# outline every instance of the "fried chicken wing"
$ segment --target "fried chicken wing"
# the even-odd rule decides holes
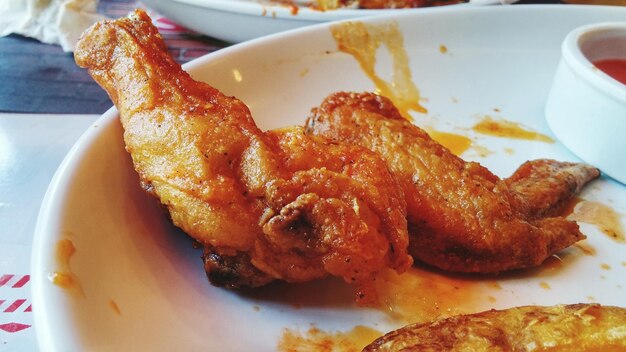
[[[558,162],[553,160],[542,159],[529,161],[523,164],[509,177],[503,180],[516,196],[513,201],[518,200],[515,207],[529,219],[537,219],[542,217],[558,215],[568,203],[572,196],[579,193],[587,182],[599,176],[598,169],[579,163]]]
[[[414,258],[448,271],[489,273],[539,265],[550,255],[584,238],[576,223],[552,215],[585,184],[599,175],[599,170],[586,165],[543,160],[527,162],[510,178],[502,180],[478,163],[466,162],[429,137],[425,131],[404,119],[388,99],[372,93],[335,93],[327,98],[318,108],[313,109],[306,126],[308,134],[323,136],[337,142],[359,144],[375,152],[385,160],[390,170],[399,181],[406,197],[410,242],[410,252]]]
[[[517,307],[498,311],[494,310],[468,315],[460,315],[423,324],[413,324],[389,333],[364,348],[363,352],[388,351],[449,351],[453,352],[508,351],[621,351],[626,350],[626,309],[622,308],[595,304],[573,304],[548,307],[534,306]]]
[[[211,86],[193,80],[168,54],[164,43],[147,14],[138,10],[127,18],[97,23],[82,36],[74,57],[108,93],[119,111],[124,133],[124,140],[144,189],[159,199],[169,212],[173,223],[203,245],[205,270],[213,283],[230,287],[259,286],[276,279],[297,283],[334,274],[351,283],[361,284],[383,268],[390,267],[402,272],[413,263],[407,252],[408,240],[404,196],[382,159],[367,149],[357,146],[331,144],[321,137],[305,136],[303,127],[293,127],[264,133],[257,127],[246,105],[235,98],[226,96]]]

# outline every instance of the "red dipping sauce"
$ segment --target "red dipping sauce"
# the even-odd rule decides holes
[[[621,83],[626,85],[626,59],[604,59],[602,60],[594,61],[593,64],[599,69]]]

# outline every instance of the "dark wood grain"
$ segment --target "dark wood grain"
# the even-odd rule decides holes
[[[81,113],[101,113],[110,107],[111,103],[107,96],[82,69],[75,65],[72,54],[61,51],[60,47],[41,43],[35,40],[13,35],[0,39],[0,83],[0,111],[9,112]]]

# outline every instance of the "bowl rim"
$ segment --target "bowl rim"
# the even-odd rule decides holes
[[[579,27],[573,30],[567,35],[562,44],[561,50],[563,59],[577,75],[590,85],[614,98],[624,104],[626,104],[626,86],[598,68],[593,63],[581,50],[581,43],[590,40],[594,35],[614,31],[623,32],[624,40],[626,40],[626,22],[602,22],[600,23],[590,24]],[[626,61],[626,55],[622,58]]]

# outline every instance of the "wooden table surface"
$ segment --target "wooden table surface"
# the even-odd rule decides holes
[[[32,39],[16,35],[0,38],[0,100],[0,112],[29,113],[58,113],[101,114],[111,107],[112,103],[106,94],[91,78],[86,72],[75,64],[72,53],[65,53],[60,46],[44,44]],[[230,44],[188,31],[180,32],[161,32],[169,49],[178,62],[183,63],[208,53],[225,47]],[[147,8],[137,0],[100,0],[97,12],[112,18],[125,16],[136,7]]]
[[[0,38],[0,102],[0,112],[29,113],[56,113],[101,114],[113,105],[105,92],[93,82],[86,72],[75,64],[71,53],[64,52],[59,46],[44,44],[32,39],[14,35]],[[188,31],[172,33],[162,33],[171,52],[178,62],[182,63],[230,45],[215,39]],[[100,0],[97,12],[113,18],[123,16],[136,7],[146,7],[138,0]],[[518,4],[558,3],[558,0],[522,0]]]

